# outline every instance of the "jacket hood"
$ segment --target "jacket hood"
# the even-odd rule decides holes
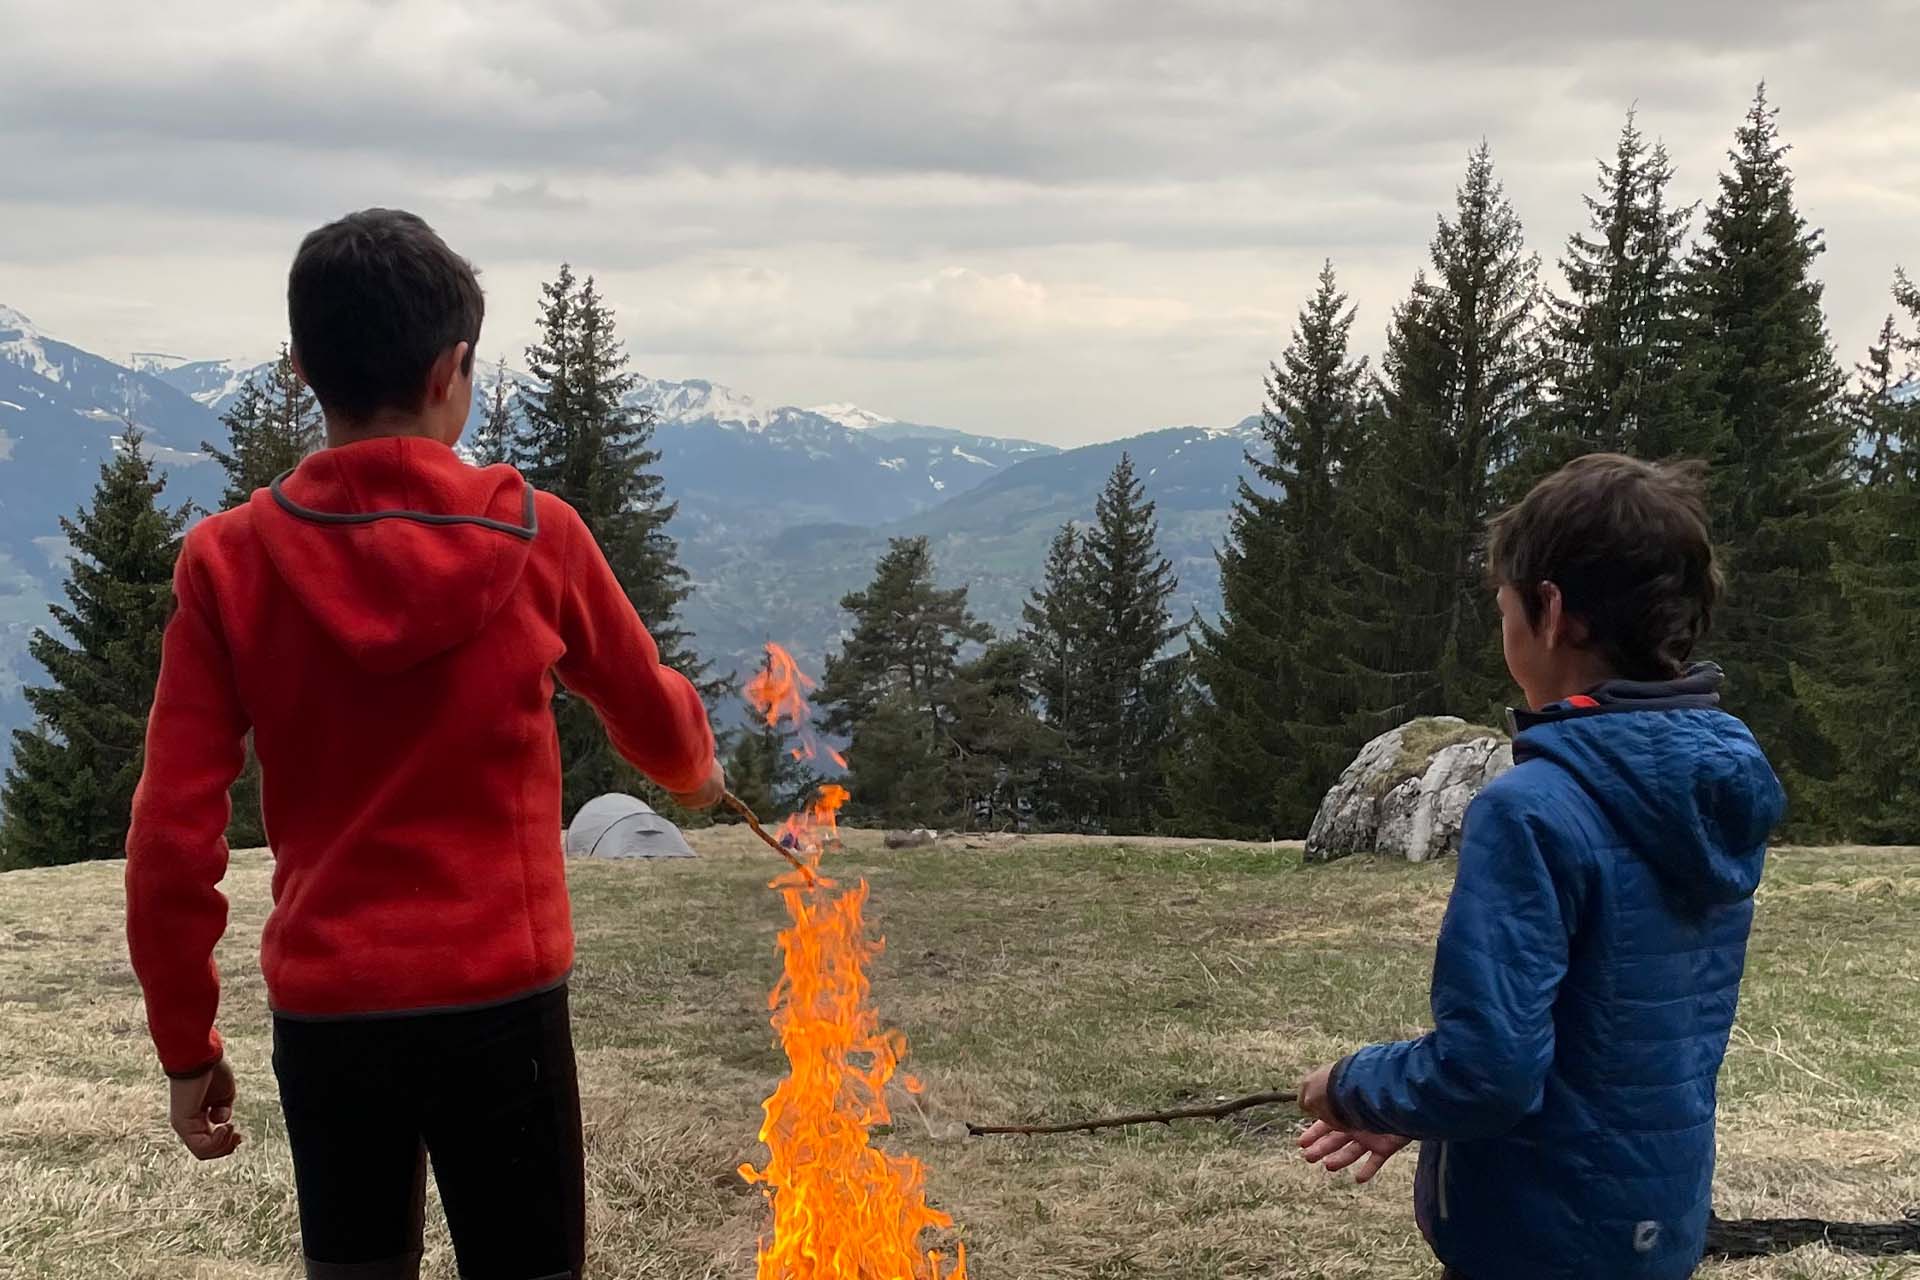
[[[1767,839],[1784,814],[1785,793],[1757,742],[1743,723],[1718,708],[1721,672],[1705,663],[1672,682],[1612,682],[1537,712],[1516,712],[1515,760],[1537,757],[1551,760],[1578,779],[1640,858],[1647,861],[1679,899],[1700,906],[1729,904],[1751,897],[1761,878]]]
[[[387,675],[408,669],[472,639],[514,591],[524,571],[537,528],[533,491],[511,467],[472,468],[446,445],[420,438],[384,437],[317,452],[249,500],[253,526],[280,578],[322,629],[364,668]]]

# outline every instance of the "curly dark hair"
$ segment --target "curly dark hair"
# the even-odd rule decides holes
[[[1535,486],[1522,501],[1491,521],[1488,568],[1494,582],[1517,591],[1531,621],[1537,625],[1544,607],[1539,587],[1551,581],[1563,595],[1565,611],[1586,623],[1590,639],[1623,678],[1645,680],[1670,679],[1683,672],[1698,642],[1707,634],[1723,585],[1711,542],[1705,502],[1705,464],[1696,462],[1650,463],[1618,454],[1595,454],[1576,459]]]

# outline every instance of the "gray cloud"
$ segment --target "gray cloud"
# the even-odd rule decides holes
[[[201,0],[190,17],[122,0],[66,8],[0,0],[10,51],[0,93],[0,297],[108,352],[144,345],[215,354],[271,346],[285,255],[306,227],[370,202],[417,207],[488,271],[489,346],[511,352],[525,341],[537,279],[563,257],[602,274],[635,352],[654,372],[716,376],[770,399],[901,398],[919,417],[1071,435],[1240,416],[1321,256],[1335,257],[1360,303],[1368,346],[1416,265],[1470,147],[1486,136],[1535,243],[1549,262],[1580,217],[1579,199],[1629,103],[1674,150],[1683,199],[1705,194],[1755,80],[1773,78],[1810,218],[1829,229],[1829,303],[1844,356],[1866,336],[1894,261],[1920,262],[1920,96],[1911,73],[1914,0],[1862,3],[1624,0],[1603,10],[1567,3],[1268,0],[982,0],[944,7],[861,0],[701,5],[590,0]],[[1113,405],[1072,426],[1088,377],[1116,384]],[[1007,371],[982,387],[983,362]]]

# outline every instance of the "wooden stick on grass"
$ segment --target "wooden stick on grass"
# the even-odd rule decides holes
[[[1184,1108],[1106,1117],[1078,1122],[1047,1125],[980,1125],[968,1123],[969,1136],[1006,1135],[1035,1136],[1088,1132],[1105,1129],[1152,1124],[1169,1124],[1176,1120],[1193,1119],[1219,1120],[1244,1111],[1264,1106],[1296,1104],[1296,1092],[1290,1090],[1261,1092],[1222,1102],[1211,1106]]]

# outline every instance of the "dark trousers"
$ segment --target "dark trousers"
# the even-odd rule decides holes
[[[292,1152],[307,1273],[312,1280],[413,1280],[420,1267],[426,1173],[430,1162],[449,1224],[460,1274],[470,1280],[578,1280],[585,1262],[583,1127],[565,987],[498,1006],[452,1012],[328,1021],[275,1017],[274,1059]]]

